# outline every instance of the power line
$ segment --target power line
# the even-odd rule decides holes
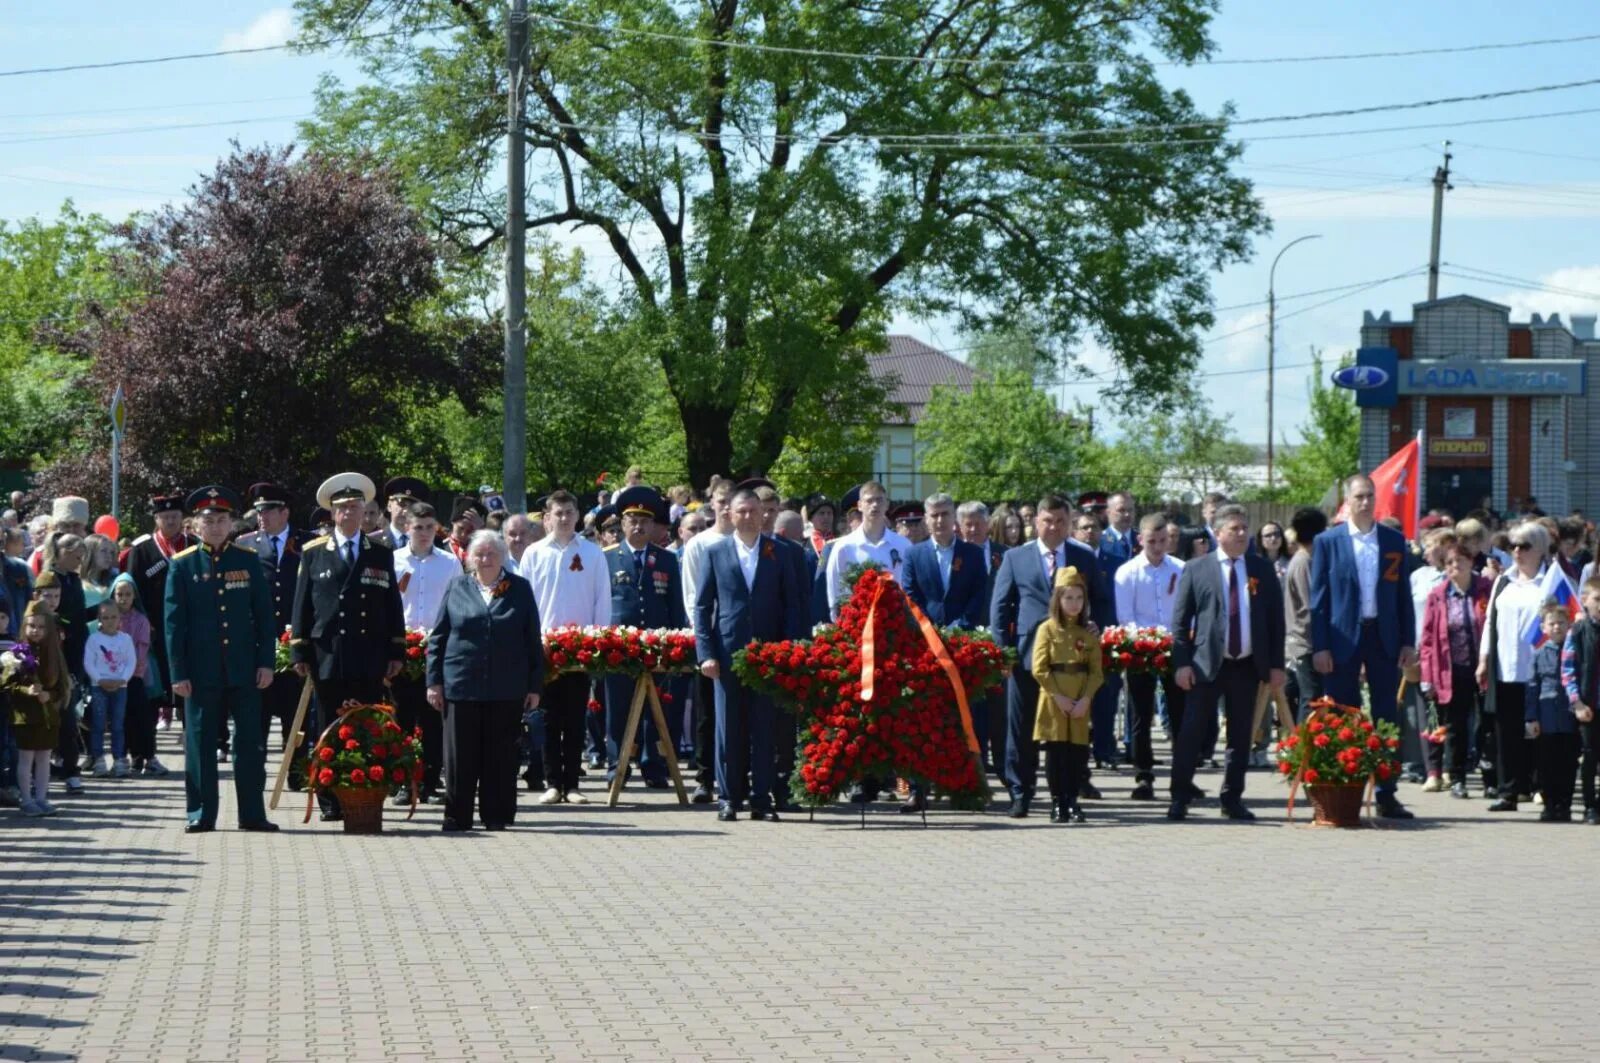
[[[1563,286],[1553,285],[1540,281],[1527,279],[1456,263],[1444,262],[1442,266],[1465,272],[1452,274],[1459,279],[1471,280],[1481,283],[1490,282],[1571,297],[1600,301],[1600,294],[1583,291]],[[1480,276],[1469,276],[1465,274],[1477,274]]]
[[[231,106],[283,102],[309,99],[307,94],[301,93],[296,95],[243,99],[202,101],[178,101],[168,103],[109,108],[93,108],[47,112],[0,114],[0,120],[28,120],[48,118],[127,113],[186,108],[202,108],[218,106]]]
[[[422,34],[454,28],[446,24],[415,29],[401,28],[310,42],[286,42],[281,44],[225,49],[151,57],[0,71],[0,77],[12,77],[162,64],[174,62],[298,49],[310,51],[341,44],[357,43],[405,34]]]
[[[1094,68],[1107,64],[1093,60],[1040,62],[1033,59],[957,57],[931,55],[867,53],[773,45],[750,41],[683,34],[592,22],[539,13],[530,13],[529,18],[564,27],[725,49],[870,62],[962,66],[1025,67],[1037,70]],[[1151,65],[1182,67],[1253,65],[1360,60],[1427,56],[1581,43],[1600,40],[1600,33],[1562,38],[1548,38],[1509,42],[1493,42],[1463,46],[1376,52],[1221,59],[1205,59],[1195,62],[1180,60],[1154,60]]]
[[[48,142],[167,131],[225,127],[279,121],[298,121],[312,116],[304,113],[228,119],[219,121],[111,128],[62,134],[46,134],[0,139],[0,145]]]

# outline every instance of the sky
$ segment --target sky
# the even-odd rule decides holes
[[[1536,313],[1600,313],[1600,183],[1591,176],[1600,155],[1600,84],[1506,98],[1306,121],[1249,123],[1235,129],[1248,145],[1239,170],[1253,181],[1275,224],[1247,260],[1214,277],[1217,317],[1198,367],[1206,396],[1245,442],[1265,441],[1266,296],[1270,262],[1291,240],[1315,236],[1284,254],[1277,269],[1278,310],[1275,436],[1295,441],[1307,404],[1309,351],[1319,347],[1333,359],[1357,345],[1363,309],[1408,320],[1412,304],[1425,298],[1433,174],[1446,138],[1452,141],[1452,184],[1444,210],[1440,295],[1467,293],[1511,306],[1514,320]],[[1589,79],[1600,44],[1600,7],[1580,0],[1540,0],[1507,19],[1505,4],[1486,0],[1342,0],[1286,4],[1278,0],[1225,0],[1213,28],[1218,64],[1161,70],[1167,84],[1184,87],[1209,112],[1231,103],[1241,120],[1464,96]],[[117,218],[176,199],[237,140],[246,145],[292,142],[296,121],[310,115],[314,85],[324,72],[354,78],[354,65],[339,56],[267,53],[101,70],[0,77],[0,220],[54,214],[68,196],[82,209]],[[10,5],[0,24],[0,71],[278,44],[292,36],[295,22],[288,6],[242,0],[136,6],[87,0],[74,5]],[[949,321],[898,318],[891,327],[943,348],[962,344]],[[1451,54],[1318,62],[1309,56],[1469,47]],[[1093,402],[1099,383],[1089,378],[1056,388],[1060,400]],[[1088,344],[1081,353],[1084,373],[1105,372],[1108,356]],[[1490,50],[1477,46],[1546,39],[1569,43]],[[1227,62],[1283,56],[1299,61],[1278,63]]]

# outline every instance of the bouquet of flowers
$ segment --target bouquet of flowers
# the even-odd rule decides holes
[[[1131,625],[1107,628],[1102,631],[1101,638],[1103,672],[1109,674],[1164,674],[1171,668],[1172,636],[1164,627],[1142,627]]]
[[[1311,703],[1308,717],[1297,730],[1277,744],[1278,770],[1283,776],[1310,784],[1339,785],[1365,783],[1370,777],[1384,783],[1399,773],[1400,730],[1394,723],[1385,721],[1374,723],[1361,709],[1339,705],[1326,697]]]
[[[311,751],[306,773],[309,789],[388,789],[421,780],[424,769],[421,756],[420,729],[408,735],[396,722],[389,706],[347,703],[336,725],[325,732]]]
[[[0,685],[22,689],[26,689],[32,685],[38,669],[38,661],[37,656],[31,645],[25,642],[18,642],[7,646],[4,652],[0,652]]]
[[[650,672],[691,672],[697,667],[694,633],[687,629],[645,629],[629,626],[603,627],[568,625],[545,631],[542,636],[547,661],[553,672],[586,672],[592,675],[616,674],[634,676]]]
[[[405,636],[404,657],[400,674],[409,681],[420,682],[424,679],[426,668],[426,645],[429,633],[419,628],[406,629]]]
[[[286,626],[274,645],[275,657],[274,670],[278,673],[283,673],[291,671],[293,667],[291,644],[291,629]]]

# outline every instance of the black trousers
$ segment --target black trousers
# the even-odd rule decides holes
[[[1529,778],[1532,765],[1528,763],[1525,734],[1525,705],[1526,685],[1522,683],[1496,682],[1496,701],[1493,721],[1496,776],[1501,797],[1515,800],[1519,793],[1530,792],[1522,788],[1531,785]]]
[[[472,826],[475,800],[482,825],[504,825],[515,821],[519,738],[522,722],[522,700],[508,701],[447,701],[442,721],[446,781],[444,825],[463,828]]]
[[[1047,785],[1053,802],[1065,808],[1077,808],[1079,791],[1088,774],[1090,746],[1066,742],[1046,742],[1040,744],[1044,756]]]
[[[1568,733],[1542,733],[1536,741],[1540,784],[1546,811],[1567,812],[1571,809],[1578,766],[1580,739],[1578,734]]]
[[[158,707],[146,695],[145,680],[135,676],[129,681],[125,722],[125,732],[128,756],[135,760],[146,760],[156,756],[156,726],[158,718]]]
[[[1196,763],[1205,740],[1209,721],[1216,720],[1218,704],[1222,703],[1225,722],[1224,780],[1219,796],[1225,802],[1242,800],[1253,729],[1255,696],[1260,680],[1253,659],[1223,661],[1212,681],[1198,681],[1186,697],[1182,725],[1175,744],[1170,787],[1176,799],[1185,795],[1192,784]]]
[[[441,789],[441,769],[444,762],[444,726],[442,714],[427,704],[425,682],[421,679],[412,680],[398,675],[392,680],[391,689],[395,702],[397,723],[409,734],[420,728],[422,735],[424,774],[419,790],[424,793],[434,793]]]
[[[1147,673],[1128,675],[1127,682],[1130,703],[1132,760],[1135,770],[1136,783],[1154,782],[1152,731],[1157,711],[1156,692],[1158,681],[1165,695],[1174,735],[1181,733],[1185,694],[1169,676],[1158,677]]]
[[[773,741],[775,769],[772,797],[776,805],[783,806],[792,799],[790,786],[797,759],[797,718],[791,709],[775,705],[773,716]]]
[[[1478,706],[1478,692],[1477,681],[1472,669],[1464,666],[1452,666],[1452,698],[1447,702],[1439,704],[1437,712],[1439,725],[1445,728],[1445,739],[1442,749],[1428,765],[1429,771],[1441,770],[1451,775],[1454,782],[1465,782],[1468,770],[1468,752],[1471,744],[1473,715]],[[1427,746],[1437,749],[1430,742]]]
[[[263,745],[267,750],[282,749],[290,739],[293,722],[304,680],[292,672],[275,674],[272,684],[261,695],[261,718]],[[281,740],[275,744],[270,739],[273,719],[280,721]]]
[[[348,700],[372,705],[382,700],[384,693],[381,677],[368,679],[313,679],[313,688],[316,711],[316,724],[308,733],[308,741],[312,743],[338,718],[338,711]],[[341,811],[337,797],[327,788],[318,788],[317,793],[319,809],[327,814]]]
[[[987,769],[998,778],[1004,779],[1008,745],[1007,731],[1008,723],[1006,694],[1003,689],[997,693],[991,693],[981,702],[973,705],[974,714],[984,714],[987,718]]]
[[[581,757],[587,733],[587,719],[590,682],[587,673],[567,673],[546,683],[541,705],[545,711],[544,771],[547,785],[564,793],[577,790]]]
[[[1324,693],[1324,678],[1313,666],[1313,654],[1308,653],[1292,658],[1289,663],[1298,692],[1298,703],[1294,705],[1297,722],[1303,722],[1308,714],[1310,703],[1322,697]]]
[[[1600,715],[1588,723],[1580,722],[1578,728],[1581,756],[1580,774],[1582,790],[1583,807],[1586,811],[1596,807],[1596,787],[1597,769],[1600,769]]]
[[[698,768],[696,775],[696,784],[711,789],[715,780],[716,746],[715,682],[703,675],[697,675],[695,679],[693,711],[692,715],[694,752]]]

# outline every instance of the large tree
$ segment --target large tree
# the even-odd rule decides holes
[[[129,494],[216,481],[241,487],[257,479],[276,479],[308,493],[329,472],[354,467],[381,477],[385,443],[410,405],[457,392],[469,403],[480,392],[498,339],[482,320],[444,316],[433,303],[441,287],[434,250],[416,215],[381,172],[365,171],[316,154],[294,159],[289,150],[237,150],[196,186],[192,199],[128,227],[114,268],[140,296],[114,307],[93,307],[88,327],[63,341],[94,359],[86,386],[102,400],[121,384],[128,410],[122,474]],[[109,481],[106,442],[90,439],[81,452],[62,456],[46,471],[47,486],[104,499]]]
[[[1239,149],[1225,139],[1227,114],[1208,115],[1156,77],[1157,58],[1191,62],[1207,56],[1213,0],[1084,0],[961,0],[945,5],[847,0],[548,0],[532,4],[527,123],[533,157],[530,226],[594,233],[616,263],[616,301],[641,322],[681,417],[691,475],[773,467],[790,436],[791,417],[837,384],[847,356],[877,347],[892,311],[953,315],[973,329],[1029,317],[1062,346],[1091,335],[1118,359],[1122,392],[1160,396],[1198,356],[1196,333],[1210,325],[1208,274],[1243,255],[1266,223],[1248,184],[1231,171]],[[452,0],[297,0],[306,41],[345,40],[365,61],[366,83],[349,88],[327,80],[307,136],[323,147],[371,152],[397,166],[442,238],[463,258],[492,253],[503,229],[504,195],[497,177],[504,124],[504,5]]]
[[[1081,464],[1088,441],[1084,425],[1061,412],[1049,396],[1037,388],[1028,372],[1004,369],[991,378],[977,378],[970,391],[948,386],[936,386],[915,431],[924,470],[936,479],[942,489],[961,499],[1031,499],[1053,491],[1075,493],[1088,485],[1081,482]]]

